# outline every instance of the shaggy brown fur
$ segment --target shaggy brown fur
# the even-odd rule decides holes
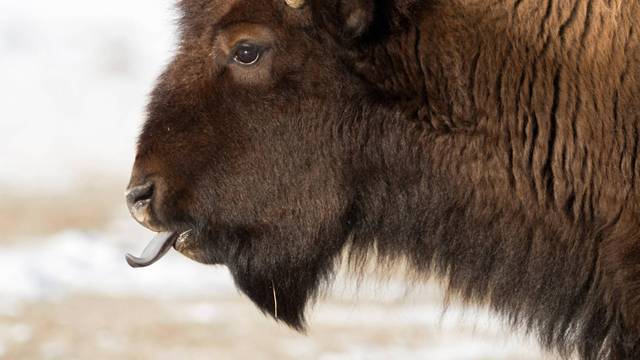
[[[382,261],[408,260],[415,272],[448,279],[448,290],[471,302],[485,303],[516,325],[538,333],[542,344],[567,356],[576,352],[582,359],[640,359],[640,131],[640,2],[624,0],[311,0],[301,9],[288,8],[283,0],[182,0],[182,39],[179,50],[154,92],[142,136],[131,185],[152,179],[155,187],[153,207],[158,222],[173,230],[194,229],[193,236],[177,249],[198,262],[228,265],[239,287],[266,313],[274,315],[274,290],[278,299],[278,319],[300,330],[304,325],[304,310],[323,280],[329,279],[339,253],[347,247],[355,264],[373,250]],[[244,66],[233,61],[237,43],[259,43],[265,50],[256,65]]]

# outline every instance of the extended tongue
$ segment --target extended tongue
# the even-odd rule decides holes
[[[176,241],[177,237],[175,232],[165,232],[161,233],[158,233],[147,246],[140,257],[137,257],[127,253],[126,258],[127,262],[132,268],[146,267],[152,265],[164,256],[169,251]]]

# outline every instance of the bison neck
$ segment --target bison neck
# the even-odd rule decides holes
[[[486,46],[479,29],[486,20],[485,10],[480,4],[473,7],[461,7],[459,2],[445,2],[436,6],[427,6],[416,13],[414,19],[407,19],[383,37],[383,41],[367,42],[352,52],[353,68],[359,75],[384,102],[400,105],[407,116],[426,123],[435,129],[442,130],[470,128],[478,124],[482,117],[486,115],[479,104],[477,96],[474,92],[478,81],[476,77],[483,46]],[[485,51],[494,51],[485,47]],[[488,79],[481,79],[485,81],[496,81]]]
[[[358,189],[354,197],[353,248],[365,253],[373,248],[383,259],[406,258],[417,272],[434,272],[448,280],[449,290],[467,300],[487,303],[516,324],[538,330],[545,344],[578,351],[585,359],[608,353],[612,359],[640,358],[639,292],[638,286],[640,255],[637,244],[640,208],[640,180],[638,104],[638,70],[640,55],[639,6],[621,2],[613,17],[610,7],[588,1],[546,2],[547,7],[531,0],[513,1],[437,1],[421,11],[413,25],[386,37],[384,41],[359,50],[353,65],[384,105],[398,107],[405,120],[389,115],[368,117],[355,152],[360,156],[354,181]]]
[[[605,306],[584,295],[592,289],[597,243],[591,230],[570,223],[543,208],[527,208],[516,201],[508,186],[508,173],[490,138],[472,133],[437,133],[425,124],[409,121],[392,114],[373,114],[349,139],[358,139],[354,178],[355,188],[351,240],[352,258],[359,259],[374,252],[381,262],[406,261],[415,272],[424,276],[435,275],[447,280],[449,292],[468,301],[487,304],[518,324],[524,324],[543,333],[549,345],[562,345],[564,333],[578,321],[578,314],[590,307],[595,307],[587,320],[598,323],[605,314]]]

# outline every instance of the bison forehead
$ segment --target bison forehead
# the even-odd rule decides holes
[[[245,21],[256,22],[267,21],[275,19],[283,19],[288,23],[308,23],[310,16],[308,7],[294,7],[288,4],[286,0],[273,0],[269,1],[259,0],[179,0],[178,5],[183,17],[183,24],[190,24],[200,22],[205,22],[209,25],[230,21]],[[235,17],[235,19],[229,19],[230,16]]]
[[[178,0],[178,6],[185,16],[196,16],[202,14],[204,14],[214,21],[221,18],[233,8],[236,3],[244,1],[242,0]]]

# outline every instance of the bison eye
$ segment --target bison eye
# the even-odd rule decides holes
[[[263,51],[262,47],[254,44],[248,43],[242,43],[237,45],[233,56],[233,60],[237,63],[244,65],[254,65],[259,61]]]

